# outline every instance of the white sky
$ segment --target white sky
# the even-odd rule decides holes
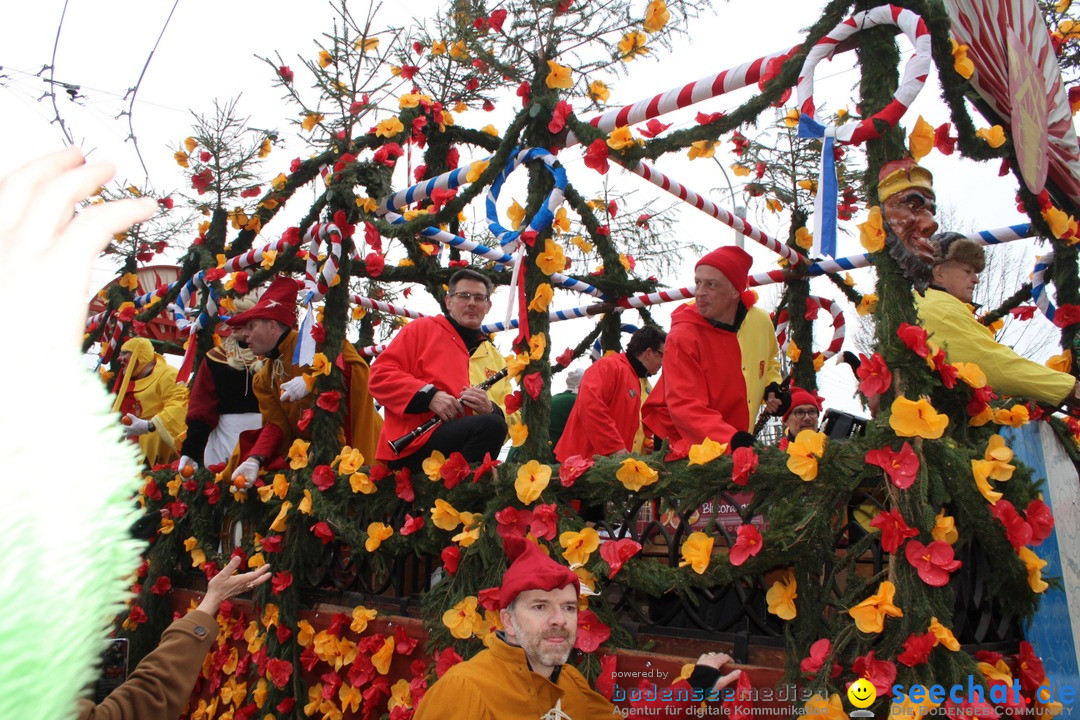
[[[271,69],[253,56],[279,53],[297,74],[297,86],[307,85],[298,56],[313,57],[318,53],[313,39],[330,28],[333,14],[329,3],[276,0],[181,0],[145,76],[131,118],[154,187],[161,193],[189,187],[189,181],[172,159],[172,151],[190,132],[192,112],[211,114],[214,100],[240,96],[240,110],[253,127],[281,130],[284,139],[296,138],[285,122],[293,110],[272,87]],[[55,79],[80,87],[80,98],[75,104],[59,93],[59,108],[77,142],[94,155],[118,162],[120,179],[142,184],[144,176],[128,137],[125,92],[134,85],[173,5],[165,0],[106,0],[70,3],[56,50]],[[806,0],[731,0],[694,23],[692,35],[678,40],[674,53],[632,63],[628,75],[609,78],[613,103],[626,104],[801,42],[802,31],[817,19],[823,3]],[[49,101],[40,99],[47,86],[36,74],[50,63],[64,0],[38,0],[8,13],[19,16],[0,25],[0,103],[5,132],[0,137],[0,174],[48,150],[60,147],[63,141]],[[997,177],[997,163],[991,167],[934,152],[922,162],[934,172],[939,203],[954,207],[962,222],[980,230],[1027,221],[1014,208],[1015,181]],[[713,161],[670,157],[656,164],[677,180],[730,209],[725,181]],[[853,104],[859,76],[847,58],[821,64],[817,73],[816,103],[834,108]],[[709,247],[732,242],[733,231],[689,207],[681,213],[676,231]],[[859,407],[851,401],[855,383],[848,368],[828,365],[818,380],[829,406]],[[912,110],[901,121],[909,130],[920,113],[935,127],[949,118],[933,74]],[[436,0],[415,0],[409,3],[386,3],[379,12],[377,25],[403,25],[440,7]],[[691,124],[695,113],[731,109],[757,91],[754,87],[661,119],[678,127]],[[595,191],[596,175],[581,163],[579,150],[559,154],[571,180],[587,194]],[[555,355],[588,333],[591,320],[561,322],[550,341]],[[496,114],[471,113],[458,119],[460,125],[504,127],[519,101],[510,97]],[[646,182],[613,167],[608,181],[667,204],[667,197]],[[290,159],[307,152],[295,141],[290,149],[276,149],[265,164],[267,179],[287,170]],[[752,205],[749,220],[775,235],[786,237],[786,217],[762,215]],[[775,256],[747,241],[755,257],[754,274],[774,268]],[[686,258],[679,278],[662,278],[676,287],[690,283],[694,258]],[[862,253],[855,234],[840,239],[840,255]],[[559,291],[551,309],[583,304],[581,298]],[[291,202],[291,223],[306,209],[306,195],[302,192]],[[873,286],[872,269],[853,272],[862,290]],[[813,292],[836,296],[827,279],[814,280]],[[497,296],[489,321],[503,316],[506,301]],[[831,334],[823,319],[816,328],[822,348]],[[849,306],[847,350],[858,318]],[[355,16],[364,16],[368,4],[355,1],[349,6]],[[104,264],[97,273],[102,284],[112,278],[113,272]],[[261,238],[269,243],[281,230],[275,223]],[[776,293],[764,292],[765,307],[775,303]],[[656,313],[662,323],[673,306]],[[1039,359],[1059,350],[1048,347]],[[503,194],[507,205],[514,185]],[[989,125],[977,117],[976,126]]]

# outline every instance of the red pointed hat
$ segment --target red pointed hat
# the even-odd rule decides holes
[[[787,411],[782,418],[785,422],[796,407],[807,405],[812,405],[820,412],[822,408],[822,398],[807,390],[793,386],[790,391],[791,401]]]
[[[512,563],[504,575],[502,584],[499,590],[499,607],[504,610],[515,600],[520,593],[529,590],[541,590],[550,591],[573,585],[576,591],[580,594],[580,582],[576,574],[569,568],[557,562],[544,553],[537,545],[530,541],[519,537],[509,537],[504,539],[504,549]]]
[[[736,246],[724,246],[712,251],[701,258],[695,266],[708,265],[718,269],[728,279],[738,292],[742,293],[747,287],[747,277],[752,264],[752,257],[742,249]]]
[[[300,285],[297,281],[290,277],[278,275],[272,282],[253,307],[230,318],[226,324],[232,327],[239,327],[252,320],[259,319],[268,319],[275,320],[294,329],[297,327],[296,306],[296,298]]]

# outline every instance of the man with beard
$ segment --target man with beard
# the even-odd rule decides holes
[[[657,326],[646,326],[633,333],[625,352],[602,357],[585,371],[575,404],[554,453],[560,463],[574,455],[586,457],[643,451],[644,433],[641,426],[641,404],[648,395],[649,386],[647,378],[660,370],[665,350],[666,333]]]
[[[580,583],[576,574],[547,555],[536,544],[520,537],[507,537],[503,543],[511,562],[498,593],[502,629],[488,638],[487,648],[466,662],[455,664],[426,692],[417,709],[413,720],[588,720],[625,717],[608,700],[590,688],[587,681],[575,667],[566,664],[576,640]],[[720,670],[731,658],[722,653],[702,654],[689,681],[681,681],[674,686],[691,697],[691,687],[707,695],[710,689],[720,691],[740,677],[739,669],[722,675]],[[627,716],[691,717],[701,706],[700,701],[642,701],[627,711]]]
[[[916,296],[916,306],[921,324],[929,334],[929,339],[943,349],[949,362],[976,363],[986,376],[987,384],[1000,394],[1030,398],[1056,407],[1064,403],[1074,405],[1080,402],[1080,384],[1070,374],[1057,371],[1023,357],[995,340],[992,331],[975,318],[971,303],[978,276],[985,266],[985,255],[982,246],[958,233],[948,232],[935,236],[938,251],[932,271],[932,281],[924,296]]]
[[[671,329],[666,342],[662,376],[641,409],[644,426],[660,439],[667,439],[675,451],[683,452],[707,439],[728,445],[729,450],[752,445],[755,437],[750,432],[763,403],[771,415],[785,410],[790,397],[780,389],[779,352],[773,325],[767,313],[753,306],[753,295],[746,292],[752,257],[739,247],[725,245],[703,256],[695,267],[695,303],[680,306],[673,312]]]

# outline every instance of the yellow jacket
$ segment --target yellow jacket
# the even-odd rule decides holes
[[[948,293],[930,288],[922,298],[916,295],[915,302],[921,325],[927,330],[930,340],[943,349],[949,362],[969,362],[977,364],[985,374],[989,385],[999,394],[1029,398],[1045,403],[1057,405],[1072,391],[1076,381],[1070,374],[1059,372],[1020,356],[1010,348],[997,342],[989,329],[977,321],[966,304]]]
[[[178,450],[186,434],[186,417],[188,398],[187,386],[177,383],[177,370],[159,357],[148,377],[131,380],[127,393],[135,399],[135,408],[130,411],[139,417],[153,421],[156,431],[138,436],[138,444],[147,462],[151,465],[170,462],[178,457]]]

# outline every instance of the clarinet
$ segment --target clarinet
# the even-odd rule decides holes
[[[443,423],[442,418],[436,415],[405,435],[388,443],[395,454],[399,453],[417,438]],[[505,367],[474,387],[486,391],[507,376],[509,369]],[[464,403],[459,397],[458,401],[464,408]]]

